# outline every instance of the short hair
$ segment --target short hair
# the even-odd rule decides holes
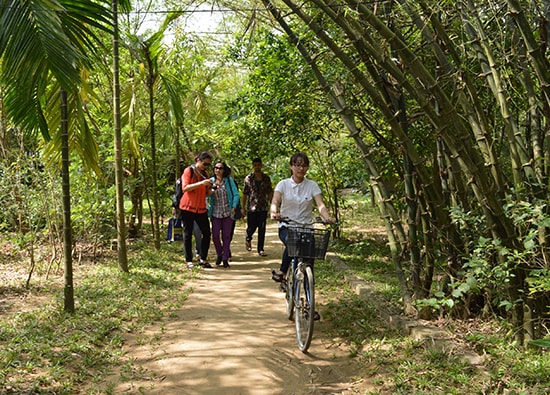
[[[294,165],[301,159],[304,165],[309,166],[309,159],[305,153],[299,152],[294,154],[293,154],[290,159],[290,164],[291,166]]]
[[[204,151],[200,153],[195,159],[196,160],[205,161],[203,160],[208,159],[213,160],[213,156],[208,152]]]
[[[253,159],[252,163],[255,164],[253,163],[258,163],[262,164],[262,162],[261,158],[257,157]]]

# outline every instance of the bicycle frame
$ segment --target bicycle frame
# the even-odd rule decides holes
[[[286,247],[289,254],[292,258],[292,269],[280,286],[285,293],[287,318],[295,321],[296,338],[299,349],[306,353],[311,343],[313,333],[315,316],[315,286],[313,268],[315,259],[324,259],[330,235],[328,229],[316,229],[306,226],[294,226],[288,228]]]

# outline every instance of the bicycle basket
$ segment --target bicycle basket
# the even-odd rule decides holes
[[[291,257],[295,257],[317,259],[324,259],[326,254],[330,237],[330,229],[317,229],[301,227],[289,227],[288,230],[287,247],[288,255]]]

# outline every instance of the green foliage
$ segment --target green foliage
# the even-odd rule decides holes
[[[278,37],[273,34],[264,32],[257,40],[252,52],[247,55],[246,61],[249,68],[247,83],[233,100],[228,103],[227,108],[231,111],[229,119],[233,121],[241,118],[245,120],[245,133],[241,133],[240,144],[250,156],[262,156],[267,160],[271,160],[279,156],[289,156],[289,151],[298,151],[297,142],[312,140],[310,120],[311,107],[308,90],[312,83],[312,75],[302,67],[295,67],[303,63],[294,48],[282,37]]]
[[[481,333],[469,334],[466,338],[479,355],[487,355],[488,361],[487,366],[490,371],[492,383],[494,387],[514,388],[518,393],[545,394],[550,390],[550,382],[547,377],[550,370],[550,355],[546,352],[541,352],[537,350],[520,348],[504,340],[508,336],[507,332],[511,329],[509,323],[502,321],[491,325],[499,325],[492,329],[491,333]],[[533,341],[533,345],[537,345],[541,341]]]
[[[90,242],[97,246],[101,246],[107,244],[116,235],[115,217],[115,192],[114,185],[109,183],[104,177],[95,177],[90,173],[82,173],[73,165],[71,173],[72,222],[75,241],[80,242]]]
[[[476,377],[478,372],[466,362],[461,361],[459,356],[453,355],[447,352],[434,350],[427,350],[420,347],[413,347],[412,354],[415,354],[412,360],[407,357],[399,360],[400,365],[394,375],[395,385],[394,393],[399,394],[406,394],[412,391],[416,394],[427,394],[436,392],[443,392],[447,394],[460,394],[468,390]],[[442,380],[441,374],[445,374],[445,379]],[[420,359],[426,362],[418,363]],[[426,369],[428,365],[430,368]]]
[[[542,293],[546,293],[550,292],[550,269],[543,268],[545,269],[535,269],[531,271],[529,276],[526,280],[530,287],[530,294]]]
[[[4,238],[11,240],[17,247],[18,252],[22,253],[28,258],[27,271],[27,285],[31,281],[33,272],[47,271],[47,261],[39,259],[37,251],[39,245],[50,245],[54,250],[60,236],[61,222],[60,180],[54,176],[47,170],[38,165],[34,159],[13,153],[13,162],[0,162],[0,199],[4,208],[0,213],[0,231]]]
[[[49,209],[55,209],[55,201],[45,197],[55,196],[59,191],[59,185],[55,184],[51,175],[31,158],[22,156],[11,162],[0,162],[0,198],[4,209],[0,213],[0,230],[17,231],[23,233],[31,231],[37,232],[44,228],[47,224]],[[48,207],[48,202],[52,203],[54,207]]]
[[[550,356],[546,351],[542,352],[519,348],[509,342],[514,330],[506,320],[441,320],[436,323],[438,327],[448,329],[449,343],[444,347],[436,345],[439,339],[429,338],[422,340],[412,339],[407,333],[390,324],[389,315],[399,315],[398,291],[389,259],[384,237],[357,237],[358,229],[372,232],[373,228],[381,225],[380,220],[375,218],[366,198],[358,194],[345,195],[346,219],[342,240],[337,240],[329,249],[338,253],[353,270],[341,272],[328,262],[316,261],[316,292],[320,295],[316,302],[325,301],[320,310],[323,317],[330,320],[328,330],[340,347],[345,343],[351,355],[356,357],[361,366],[359,377],[369,383],[370,390],[364,394],[483,394],[498,394],[506,390],[514,393],[543,395],[550,392]],[[366,286],[373,291],[361,299],[349,286],[349,277],[359,276],[367,281]],[[531,342],[542,347],[550,346],[547,340]],[[421,321],[411,321],[412,326],[425,324]],[[434,303],[441,303],[441,299],[434,298]]]
[[[227,121],[227,133],[223,139],[227,152],[234,153],[232,160],[246,159],[246,171],[251,159],[256,156],[261,156],[274,183],[289,176],[288,158],[295,152],[302,151],[309,155],[312,162],[307,176],[321,184],[328,207],[336,207],[335,191],[350,186],[365,186],[367,177],[362,161],[357,160],[358,154],[355,144],[344,127],[339,116],[328,110],[328,96],[318,88],[318,83],[294,46],[285,37],[261,30],[253,46],[239,41],[228,51],[248,66],[247,78],[236,95],[227,98],[226,109],[229,113]],[[248,53],[246,58],[240,57],[243,52]],[[240,46],[247,49],[236,50]]]
[[[341,196],[341,216],[343,223],[342,227],[343,237],[334,241],[333,248],[359,276],[368,281],[374,281],[375,286],[385,293],[396,299],[400,298],[397,282],[394,276],[394,268],[390,259],[389,247],[384,242],[385,238],[384,231],[381,227],[381,221],[375,208],[370,201],[370,197],[359,192],[353,193],[347,192]]]
[[[530,345],[537,346],[545,349],[549,349],[550,347],[550,339],[537,339],[539,340],[534,340],[529,342]]]
[[[109,3],[103,1],[73,0],[57,2],[55,8],[40,0],[27,3],[21,3],[14,1],[4,2],[2,9],[2,28],[0,32],[0,53],[2,57],[0,76],[3,82],[3,108],[15,123],[29,134],[39,130],[47,141],[50,136],[50,126],[45,119],[52,102],[45,99],[44,94],[46,89],[54,79],[64,89],[71,93],[80,88],[83,67],[91,67],[93,55],[99,55],[96,48],[96,30],[109,31],[111,20]],[[57,104],[54,111],[59,113],[60,109]]]
[[[485,222],[482,216],[471,212],[467,213],[455,206],[451,211],[452,220],[469,236],[469,244],[468,255],[464,257],[464,263],[459,278],[450,284],[448,293],[437,289],[431,298],[417,301],[419,307],[430,307],[436,310],[443,308],[451,309],[465,300],[471,295],[477,295],[492,296],[487,302],[491,304],[497,309],[502,308],[508,312],[517,301],[510,299],[507,292],[503,292],[509,285],[517,268],[522,267],[528,274],[526,279],[531,294],[543,294],[550,291],[550,284],[548,280],[548,270],[538,259],[542,246],[538,235],[542,228],[545,233],[550,227],[550,218],[546,212],[547,203],[542,201],[526,202],[517,201],[510,195],[504,209],[513,220],[518,231],[517,248],[511,249],[505,246],[501,240],[486,236],[487,231],[482,227]]]
[[[353,144],[347,136],[339,117],[328,109],[328,98],[318,87],[318,83],[295,47],[285,37],[262,30],[251,48],[248,43],[236,42],[235,47],[246,46],[248,50],[246,58],[238,58],[248,66],[247,79],[236,96],[227,100],[228,121],[236,124],[234,132],[239,138],[234,141],[239,145],[232,146],[232,151],[249,157],[262,156],[265,162],[275,162],[280,157],[287,159],[294,152],[303,151],[311,155],[318,153],[325,165],[327,159],[331,159],[331,164],[337,163],[338,155],[345,156],[344,164],[350,164],[348,152],[354,152]],[[341,183],[345,185],[353,182],[350,172],[350,177]],[[335,176],[333,171],[332,178],[336,180],[343,180],[342,176]],[[241,53],[244,51],[235,49],[232,53]],[[348,175],[337,170],[336,174]],[[331,166],[324,166],[331,170]]]

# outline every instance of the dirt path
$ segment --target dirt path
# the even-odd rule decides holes
[[[281,249],[275,225],[269,224],[266,245],[267,258],[258,256],[253,240],[253,252],[246,251],[244,245],[244,222],[238,224],[232,248],[233,260],[229,269],[215,268],[210,270],[200,269],[203,276],[193,284],[195,288],[183,307],[174,317],[147,330],[144,337],[156,340],[143,342],[143,334],[138,339],[129,337],[126,346],[128,360],[133,360],[133,374],[123,373],[134,378],[129,381],[121,379],[120,372],[110,377],[114,394],[207,394],[211,395],[222,394],[348,394],[359,393],[353,381],[357,376],[357,370],[346,351],[333,344],[325,333],[326,322],[316,322],[314,337],[308,355],[297,350],[294,334],[294,324],[285,317],[284,297],[270,277],[271,269],[278,268]],[[317,309],[322,312],[322,305]]]

